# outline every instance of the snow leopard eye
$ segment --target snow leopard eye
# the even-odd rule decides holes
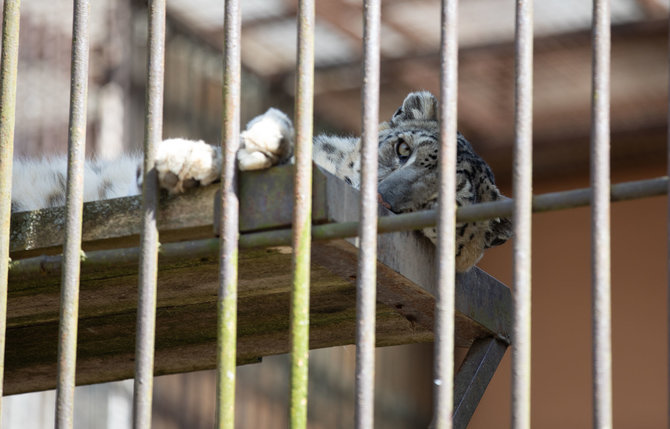
[[[409,158],[412,152],[411,148],[404,140],[400,139],[396,145],[396,153],[401,162],[406,162]]]

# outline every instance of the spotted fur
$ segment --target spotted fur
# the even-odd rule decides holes
[[[381,124],[379,128],[379,179],[378,190],[381,201],[388,208],[397,213],[403,213],[431,209],[437,207],[439,171],[438,165],[439,149],[438,107],[436,99],[428,91],[409,94],[390,120]],[[457,133],[457,187],[456,204],[461,206],[490,201],[495,201],[503,198],[496,185],[492,171],[482,158],[478,156],[464,136]],[[505,242],[512,234],[511,221],[505,217],[486,221],[458,224],[456,228],[456,267],[458,271],[466,271],[479,261],[485,249]],[[314,143],[314,160],[329,171],[358,188],[360,171],[360,139],[328,136],[316,136]],[[437,237],[436,227],[423,229],[423,233],[435,244]],[[399,153],[400,144],[409,151],[409,155],[403,156]]]
[[[437,204],[438,187],[439,131],[437,119],[437,102],[429,92],[410,93],[390,120],[379,125],[379,196],[383,205],[395,212],[402,213],[435,208]],[[168,139],[158,145],[155,164],[160,186],[172,193],[179,193],[193,186],[210,184],[221,175],[221,149],[198,140]],[[288,117],[277,109],[271,109],[250,122],[241,136],[238,164],[241,170],[260,169],[288,161],[292,158],[294,135],[293,127]],[[13,174],[12,211],[32,210],[65,204],[66,158],[59,157],[49,160],[16,160]],[[84,200],[89,201],[139,194],[142,184],[142,155],[128,155],[111,162],[88,161],[85,166]],[[497,189],[491,169],[473,150],[469,142],[459,133],[457,156],[457,190],[456,203],[460,206],[504,198]],[[456,269],[465,272],[480,259],[485,249],[505,242],[511,235],[511,221],[505,218],[497,218],[493,220],[458,224],[456,228]],[[314,137],[313,161],[357,189],[360,182],[360,138],[323,135]],[[422,232],[435,243],[437,235],[436,228],[426,228]]]
[[[155,164],[160,186],[172,193],[177,193],[194,186],[208,184],[218,179],[221,169],[221,156],[220,149],[202,142],[182,139],[169,139],[163,141],[158,145]],[[12,183],[12,212],[27,211],[65,205],[67,165],[66,156],[40,159],[14,159]],[[142,175],[143,156],[139,154],[129,154],[112,161],[88,160],[84,167],[84,201],[90,201],[114,198],[140,194],[142,187]]]

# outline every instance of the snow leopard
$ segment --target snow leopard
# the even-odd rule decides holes
[[[396,214],[436,208],[438,202],[439,148],[438,105],[434,96],[427,91],[410,93],[389,120],[380,124],[378,138],[378,197],[380,204]],[[178,138],[163,140],[156,148],[155,167],[160,187],[173,194],[183,192],[192,187],[208,185],[220,179],[222,160],[221,148],[199,141]],[[286,114],[271,107],[267,112],[251,120],[240,134],[240,148],[237,155],[238,168],[242,171],[263,169],[292,161],[295,133],[292,123]],[[12,189],[12,212],[65,205],[67,159],[62,156],[49,159],[17,159],[13,170]],[[123,156],[115,161],[88,160],[85,165],[84,182],[84,202],[141,194],[143,155],[139,154]],[[504,198],[496,186],[492,171],[483,159],[476,154],[468,141],[458,132],[457,139],[457,184],[456,205],[461,206]],[[485,221],[456,224],[456,271],[466,272],[479,261],[485,249],[501,244],[510,238],[512,231],[510,218],[497,218]],[[313,160],[319,166],[357,189],[360,185],[360,137],[348,137],[320,134],[313,138]],[[422,229],[423,234],[435,244],[437,237],[436,227]]]

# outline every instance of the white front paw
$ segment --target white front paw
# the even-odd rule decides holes
[[[155,167],[158,174],[159,187],[166,189],[171,193],[177,193],[182,192],[186,189],[199,185],[206,185],[218,179],[221,171],[221,160],[220,151],[215,147],[200,141],[195,141],[177,138],[162,141],[158,146],[155,161]]]
[[[238,166],[239,170],[243,171],[256,170],[268,168],[272,166],[272,161],[264,153],[260,152],[251,152],[246,149],[240,149],[237,156],[238,158]]]
[[[262,169],[287,161],[292,156],[294,135],[294,130],[290,120],[286,115],[277,109],[271,108],[265,113],[255,118],[247,124],[247,129],[241,133],[241,145],[238,154],[238,164],[240,171]]]

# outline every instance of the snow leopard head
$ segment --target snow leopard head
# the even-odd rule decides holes
[[[386,206],[394,212],[409,212],[433,207],[437,199],[439,170],[438,165],[439,133],[437,113],[437,100],[428,91],[410,93],[389,121],[379,125],[379,180],[378,191]]]

